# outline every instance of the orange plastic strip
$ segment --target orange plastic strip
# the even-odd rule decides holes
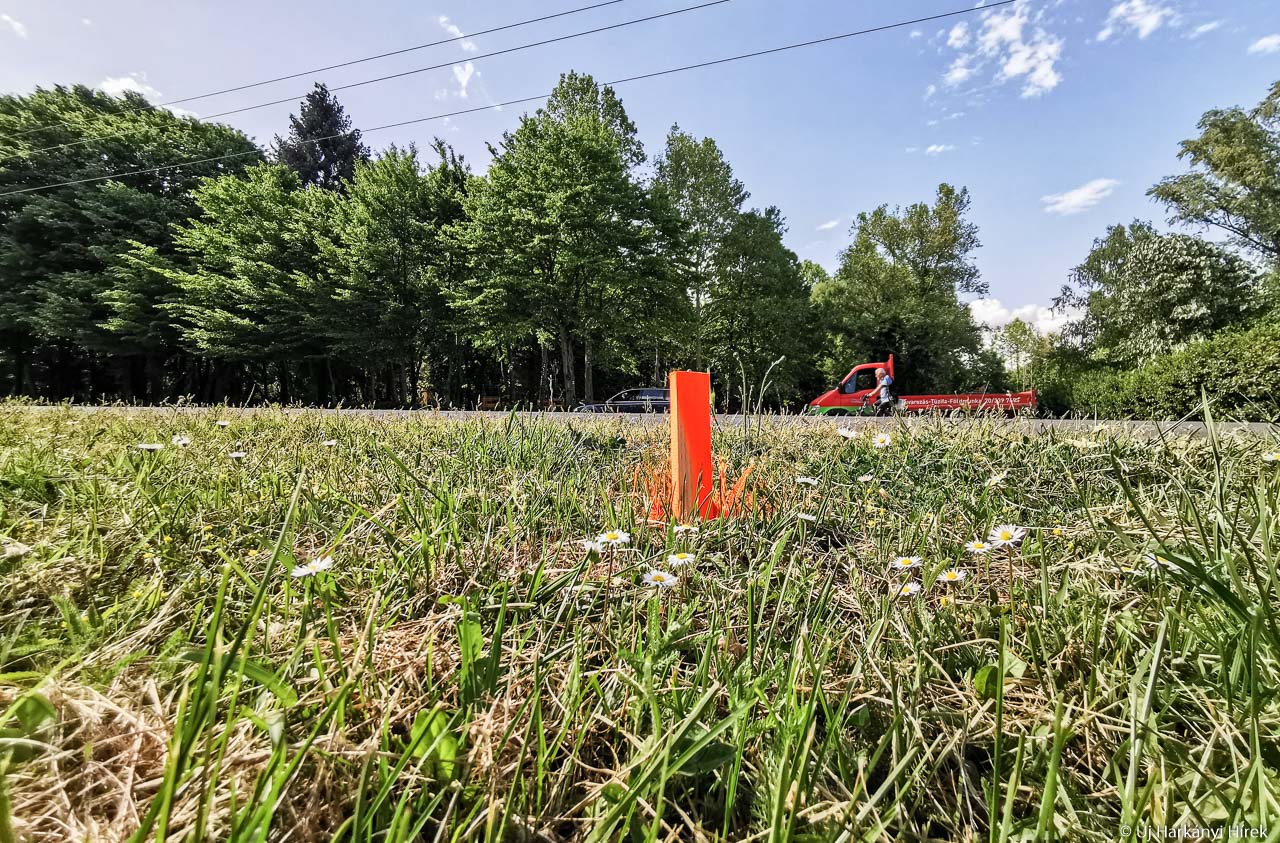
[[[707,372],[672,371],[669,376],[670,402],[672,495],[672,518],[685,522],[695,512],[704,518],[713,518],[714,475],[712,462],[711,433],[710,380]]]

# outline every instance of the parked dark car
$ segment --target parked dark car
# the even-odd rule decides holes
[[[670,408],[668,389],[643,388],[622,391],[602,403],[581,404],[575,408],[575,412],[600,413],[668,413]]]

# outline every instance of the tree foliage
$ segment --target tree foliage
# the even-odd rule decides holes
[[[369,151],[361,141],[361,131],[352,128],[352,122],[342,106],[324,84],[318,83],[301,104],[299,114],[290,117],[290,132],[286,138],[277,137],[273,146],[276,161],[287,166],[297,174],[303,185],[315,185],[328,190],[341,190],[354,179],[358,164],[369,159]]]
[[[1280,260],[1280,82],[1276,82],[1260,105],[1248,111],[1239,108],[1215,109],[1205,112],[1198,125],[1200,136],[1182,142],[1179,157],[1191,163],[1192,172],[1165,178],[1150,190],[1150,195],[1165,205],[1171,215],[1171,221],[1220,229],[1230,235],[1237,244],[1274,264]]]

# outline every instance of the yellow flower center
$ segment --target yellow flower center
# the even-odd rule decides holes
[[[662,583],[666,581],[665,575],[659,574],[654,574],[652,580],[657,583]]]

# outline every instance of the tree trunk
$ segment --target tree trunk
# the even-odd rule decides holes
[[[536,400],[538,405],[538,409],[546,408],[550,399],[548,393],[548,370],[549,366],[548,357],[548,350],[545,344],[539,341],[540,365],[536,395]]]
[[[574,354],[572,340],[566,328],[560,327],[560,341],[563,370],[564,392],[564,399],[566,407],[570,407],[576,403],[576,384],[574,370]]]
[[[595,402],[594,383],[594,372],[593,345],[589,336],[584,342],[584,398],[586,402],[591,403]]]

